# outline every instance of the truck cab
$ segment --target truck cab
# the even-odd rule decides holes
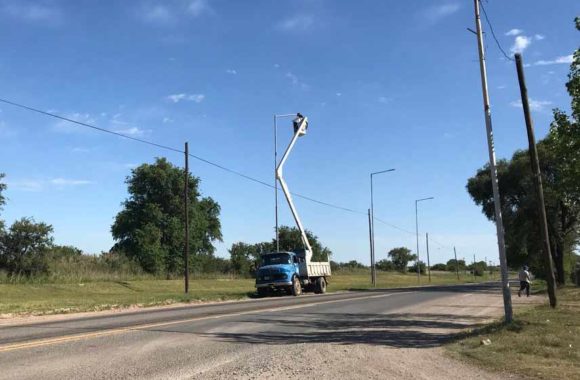
[[[313,272],[307,263],[307,256],[304,250],[296,252],[286,252],[288,251],[266,253],[261,256],[261,263],[256,274],[256,285],[257,291],[260,296],[266,296],[274,292],[283,292],[297,296],[302,294],[303,290],[310,291],[321,294],[326,292],[326,276],[330,275],[329,271],[316,271],[317,276],[312,276]]]

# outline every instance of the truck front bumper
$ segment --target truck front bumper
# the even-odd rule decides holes
[[[279,282],[266,282],[256,283],[255,287],[257,288],[270,287],[292,286],[292,281],[281,281]]]

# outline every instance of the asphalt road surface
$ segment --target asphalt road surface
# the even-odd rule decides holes
[[[336,376],[356,377],[374,377],[368,374],[380,374],[380,370],[366,373],[349,366],[348,361],[359,355],[361,361],[380,348],[409,349],[438,347],[450,340],[460,330],[477,324],[490,316],[476,311],[491,308],[497,312],[498,304],[477,296],[493,295],[495,301],[501,290],[494,284],[446,286],[328,294],[278,297],[234,302],[164,308],[40,319],[34,321],[0,325],[0,379],[183,378],[282,378],[303,377],[316,372],[326,374],[332,369]],[[485,305],[472,305],[471,318],[459,317],[454,311],[470,299]],[[340,360],[342,351],[348,358]],[[355,346],[359,351],[347,351]]]

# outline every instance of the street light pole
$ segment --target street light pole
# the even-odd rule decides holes
[[[277,122],[278,118],[288,117],[292,117],[297,116],[294,114],[283,114],[279,115],[274,115],[274,172],[275,176],[274,180],[275,200],[275,233],[276,247],[276,251],[280,251],[279,244],[279,232],[278,211],[278,187],[276,175],[276,171],[278,163],[277,160]]]
[[[431,200],[435,198],[433,197],[427,197],[429,198],[424,198],[416,200],[415,200],[416,222],[416,237],[417,251],[416,249],[417,255],[416,263],[417,269],[417,274],[418,282],[420,285],[420,262],[419,243],[419,239],[418,218],[418,203],[422,201]]]
[[[374,227],[374,205],[373,180],[373,176],[379,174],[395,171],[395,169],[390,169],[371,173],[370,176],[371,203],[371,222],[372,220],[371,227],[371,280],[374,288],[376,286],[376,279],[375,256],[375,250]]]

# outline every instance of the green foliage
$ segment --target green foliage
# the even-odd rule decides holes
[[[447,265],[442,263],[439,263],[431,266],[431,270],[436,271],[447,271],[448,269]]]
[[[262,249],[261,244],[249,244],[241,242],[238,242],[233,244],[229,250],[231,266],[234,273],[245,276],[253,276],[255,273],[255,269],[260,257],[260,253],[264,252]]]
[[[2,182],[2,180],[5,176],[5,174],[4,173],[0,173],[0,212],[7,201],[2,193],[6,190],[7,186],[6,184]]]
[[[426,265],[423,261],[419,261],[419,266],[421,275],[426,273]],[[416,262],[408,268],[408,271],[411,273],[416,273],[417,271],[417,264]]]
[[[295,227],[281,226],[278,232],[280,248],[281,251],[292,251],[303,248],[300,231]],[[308,230],[305,231],[312,249],[312,261],[328,261],[333,253],[327,247],[323,247],[318,237]],[[272,242],[272,250],[276,245],[275,238]]]
[[[84,253],[79,249],[73,246],[68,246],[54,245],[49,249],[48,253],[48,257],[52,260],[67,259],[72,258],[79,257]]]
[[[375,265],[377,270],[386,271],[394,271],[395,269],[395,267],[392,261],[385,259],[378,261]]]
[[[407,271],[407,266],[410,261],[416,260],[416,255],[412,254],[408,248],[402,247],[391,249],[388,253],[388,255],[391,259],[393,265],[396,270],[403,273]]]
[[[464,260],[458,260],[452,259],[447,261],[446,266],[448,271],[464,271],[466,268],[466,264]]]
[[[174,166],[164,158],[157,158],[154,164],[144,164],[132,170],[132,174],[127,179],[129,197],[123,204],[123,210],[118,213],[111,229],[116,243],[112,250],[123,252],[129,259],[136,259],[145,271],[151,273],[166,273],[168,276],[182,271],[184,266],[183,257],[185,243],[184,236],[184,227],[185,223],[183,201],[184,184],[184,170]],[[192,176],[189,181],[188,192],[190,224],[190,266],[193,271],[205,270],[209,262],[215,264],[213,257],[214,250],[213,242],[222,238],[219,218],[220,206],[209,197],[202,198],[199,192],[199,178]]]
[[[555,265],[557,281],[563,285],[572,266],[572,253],[579,241],[580,216],[580,48],[575,53],[571,66],[567,88],[571,98],[572,117],[560,110],[554,110],[554,118],[548,136],[536,144],[542,177],[552,257]],[[539,217],[537,209],[537,193],[534,185],[529,156],[527,151],[516,151],[510,160],[500,160],[497,165],[500,195],[506,240],[508,265],[514,269],[525,263],[540,276],[545,275],[545,270]],[[476,204],[482,207],[482,211],[490,220],[494,220],[493,197],[489,169],[487,165],[477,171],[476,175],[468,180],[467,189]]]
[[[485,261],[481,261],[471,265],[467,266],[471,273],[475,273],[475,276],[483,276],[489,267]]]
[[[348,262],[340,262],[330,261],[331,269],[332,271],[336,271],[351,272],[362,270],[368,270],[368,267],[359,262],[355,260],[352,260]]]
[[[53,239],[51,235],[53,231],[52,226],[42,223],[37,223],[31,218],[23,218],[14,222],[6,233],[2,233],[2,241],[0,255],[0,268],[4,268],[10,276],[28,276],[47,273],[48,271],[46,256],[52,245]]]

